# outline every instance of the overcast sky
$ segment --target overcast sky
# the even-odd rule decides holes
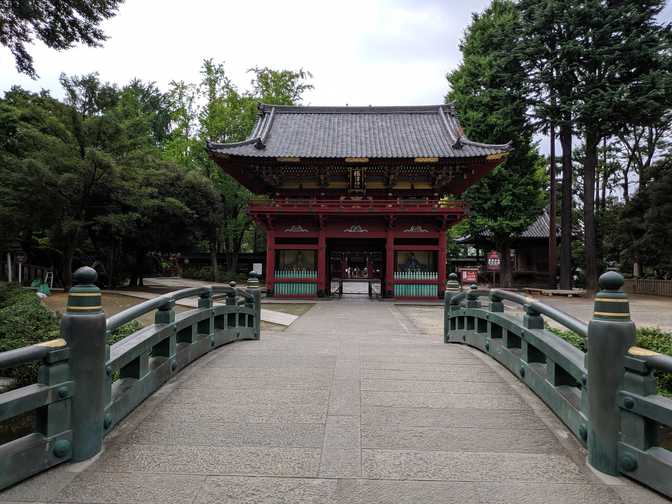
[[[103,25],[108,39],[101,48],[80,47],[60,52],[38,45],[31,50],[40,79],[34,81],[17,73],[10,52],[0,47],[0,90],[4,91],[17,83],[32,90],[49,89],[55,96],[62,96],[57,76],[62,72],[71,75],[98,71],[103,80],[122,84],[135,77],[156,83],[165,90],[171,80],[197,81],[200,62],[207,57],[222,62],[233,79],[241,88],[246,88],[251,80],[246,70],[254,66],[267,66],[277,69],[306,69],[312,73],[315,89],[306,95],[305,103],[315,105],[396,105],[441,103],[447,91],[445,74],[460,62],[458,44],[474,10],[482,10],[490,0],[341,0],[336,2],[288,0],[257,0],[253,1],[207,0],[127,0],[121,7],[118,15]]]
[[[305,95],[305,105],[397,105],[442,103],[448,89],[444,74],[459,65],[460,57],[458,45],[474,11],[482,11],[490,0],[340,0],[335,2],[290,0],[235,1],[231,0],[126,0],[118,15],[103,25],[109,38],[101,48],[77,47],[60,53],[38,44],[31,49],[40,78],[34,81],[16,72],[11,54],[0,45],[0,92],[17,84],[33,90],[48,89],[56,96],[62,96],[58,74],[78,75],[98,71],[103,80],[124,84],[134,77],[155,82],[165,91],[171,80],[197,81],[201,61],[206,57],[224,63],[229,74],[242,89],[248,87],[250,79],[247,69],[254,66],[268,66],[275,69],[306,69],[312,73],[315,89]],[[669,1],[663,17],[672,19],[672,6]]]

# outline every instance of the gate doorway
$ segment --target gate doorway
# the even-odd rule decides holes
[[[385,262],[385,240],[379,239],[328,239],[327,244],[328,260],[328,281],[331,296],[341,297],[345,295],[352,295],[367,296],[372,298],[381,296],[382,288],[382,282],[385,276],[384,266]]]

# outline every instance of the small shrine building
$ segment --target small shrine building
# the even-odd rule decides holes
[[[465,137],[452,105],[381,107],[324,107],[260,105],[258,120],[249,139],[235,143],[208,143],[209,154],[222,169],[259,197],[249,203],[249,213],[267,233],[265,277],[268,294],[278,297],[311,297],[332,295],[335,286],[351,280],[378,284],[384,297],[436,298],[443,295],[446,277],[446,230],[465,216],[466,209],[458,196],[501,163],[510,150],[510,144],[494,145],[475,142]]]

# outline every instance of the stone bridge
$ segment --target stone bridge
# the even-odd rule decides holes
[[[216,348],[176,374],[116,425],[106,438],[101,454],[82,462],[62,464],[0,492],[0,503],[34,502],[85,503],[387,503],[391,504],[506,503],[659,503],[667,500],[624,478],[599,476],[586,465],[586,450],[549,408],[514,375],[482,352],[463,345],[445,345],[443,335],[422,333],[405,308],[389,302],[369,301],[321,301],[284,332],[265,332],[260,340],[241,341]]]

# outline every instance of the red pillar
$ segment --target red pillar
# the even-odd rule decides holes
[[[266,263],[266,275],[265,273],[267,292],[273,292],[273,285],[275,265],[275,245],[274,232],[268,229],[267,234],[267,240]]]
[[[323,297],[327,291],[326,286],[326,239],[324,230],[320,230],[318,241],[318,262],[317,266],[318,282],[318,296]]]
[[[394,296],[394,291],[393,283],[394,277],[394,235],[392,229],[388,229],[386,239],[386,256],[385,279],[385,292],[387,296]]]
[[[438,270],[437,268],[438,276],[438,285],[439,297],[443,298],[446,282],[446,258],[447,238],[445,229],[441,228],[439,232],[438,245],[439,245],[438,256]]]

